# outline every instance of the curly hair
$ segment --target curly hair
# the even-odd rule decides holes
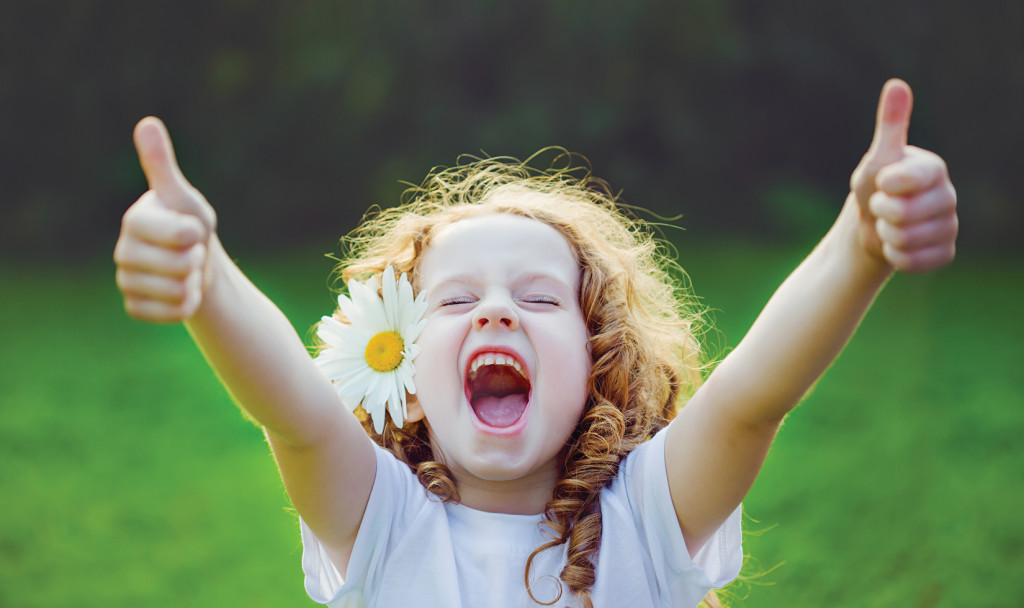
[[[417,261],[436,233],[462,219],[492,214],[508,214],[530,218],[554,227],[565,237],[580,268],[579,303],[589,335],[592,363],[584,412],[561,453],[562,474],[544,511],[550,539],[534,550],[527,561],[524,577],[530,597],[547,606],[558,601],[540,602],[530,588],[530,571],[535,557],[544,550],[567,545],[567,563],[559,576],[583,607],[591,608],[590,590],[595,581],[595,561],[601,542],[600,491],[612,482],[625,455],[666,425],[702,382],[704,363],[700,345],[701,309],[689,289],[687,279],[649,224],[636,218],[603,181],[593,177],[587,164],[575,165],[575,157],[562,149],[547,149],[527,159],[461,157],[455,167],[433,169],[421,185],[408,188],[398,206],[369,212],[359,227],[343,239],[344,259],[335,271],[342,281],[367,279],[392,264],[397,273],[407,272],[418,291]],[[371,438],[413,469],[424,487],[443,501],[459,501],[458,489],[449,468],[435,458],[426,425],[420,420],[398,428],[388,417],[382,434],[376,434],[362,409],[356,411]],[[547,169],[532,168],[539,155],[555,154]]]

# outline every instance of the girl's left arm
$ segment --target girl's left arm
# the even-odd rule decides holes
[[[895,269],[912,273],[927,272],[949,263],[954,257],[957,231],[956,196],[943,160],[933,153],[906,145],[912,99],[909,87],[903,81],[890,80],[882,90],[872,144],[851,178],[851,192],[835,224],[815,249],[778,289],[742,341],[720,364],[667,430],[666,463],[673,504],[690,553],[695,553],[731,513],[750,489],[784,416],[792,410],[842,350],[876,296]]]

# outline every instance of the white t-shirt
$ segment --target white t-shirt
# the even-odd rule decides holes
[[[301,521],[306,592],[314,601],[335,608],[384,608],[412,606],[434,608],[540,608],[527,594],[524,578],[526,559],[547,538],[541,517],[482,512],[458,504],[442,503],[428,494],[408,467],[378,447],[376,477],[345,576],[340,574],[311,530]],[[602,542],[596,562],[596,582],[591,591],[595,608],[663,607],[694,608],[711,588],[724,586],[738,575],[742,560],[739,507],[691,561],[670,498],[664,464],[664,430],[625,458],[613,483],[601,492]],[[565,563],[565,545],[539,553],[532,566],[531,589],[538,600],[548,603],[564,591],[554,607],[576,606],[575,598],[557,577]]]

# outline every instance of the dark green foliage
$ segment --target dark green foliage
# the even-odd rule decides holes
[[[1024,173],[1017,170],[1024,140],[1024,11],[1019,3],[1000,2],[982,9],[965,2],[908,0],[835,3],[808,0],[663,2],[441,0],[368,2],[322,0],[281,3],[243,1],[150,3],[85,0],[72,3],[5,2],[0,25],[0,182],[4,186],[0,254],[27,258],[109,252],[121,213],[145,187],[129,138],[133,124],[147,113],[165,118],[177,143],[183,169],[220,212],[230,242],[248,249],[290,249],[298,243],[326,242],[349,230],[370,204],[392,205],[401,190],[398,180],[418,182],[433,165],[453,163],[460,153],[526,156],[545,146],[559,144],[592,158],[597,173],[625,191],[626,201],[668,214],[684,213],[687,227],[700,231],[790,237],[772,201],[779,183],[800,183],[840,205],[850,172],[870,141],[874,105],[884,79],[901,75],[918,93],[910,138],[946,156],[961,194],[965,244],[996,249],[1018,247],[1012,228],[1024,222],[1018,199]]]

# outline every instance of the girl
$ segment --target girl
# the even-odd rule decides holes
[[[350,257],[340,268],[350,293],[318,328],[323,348],[314,361],[282,314],[237,269],[217,240],[215,211],[179,172],[164,125],[150,117],[138,123],[134,138],[150,188],[126,213],[114,256],[128,314],[147,321],[183,321],[233,397],[265,431],[287,490],[301,517],[307,592],[314,600],[334,606],[693,606],[738,575],[741,562],[739,504],[753,482],[782,420],[835,358],[894,269],[922,273],[952,261],[957,230],[956,197],[942,159],[905,143],[912,100],[907,84],[894,79],[882,90],[873,142],[851,179],[851,192],[832,230],[775,293],[750,332],[703,383],[695,314],[646,229],[624,218],[598,181],[563,171],[532,172],[523,165],[488,160],[431,175],[405,206],[379,214],[350,238]]]

